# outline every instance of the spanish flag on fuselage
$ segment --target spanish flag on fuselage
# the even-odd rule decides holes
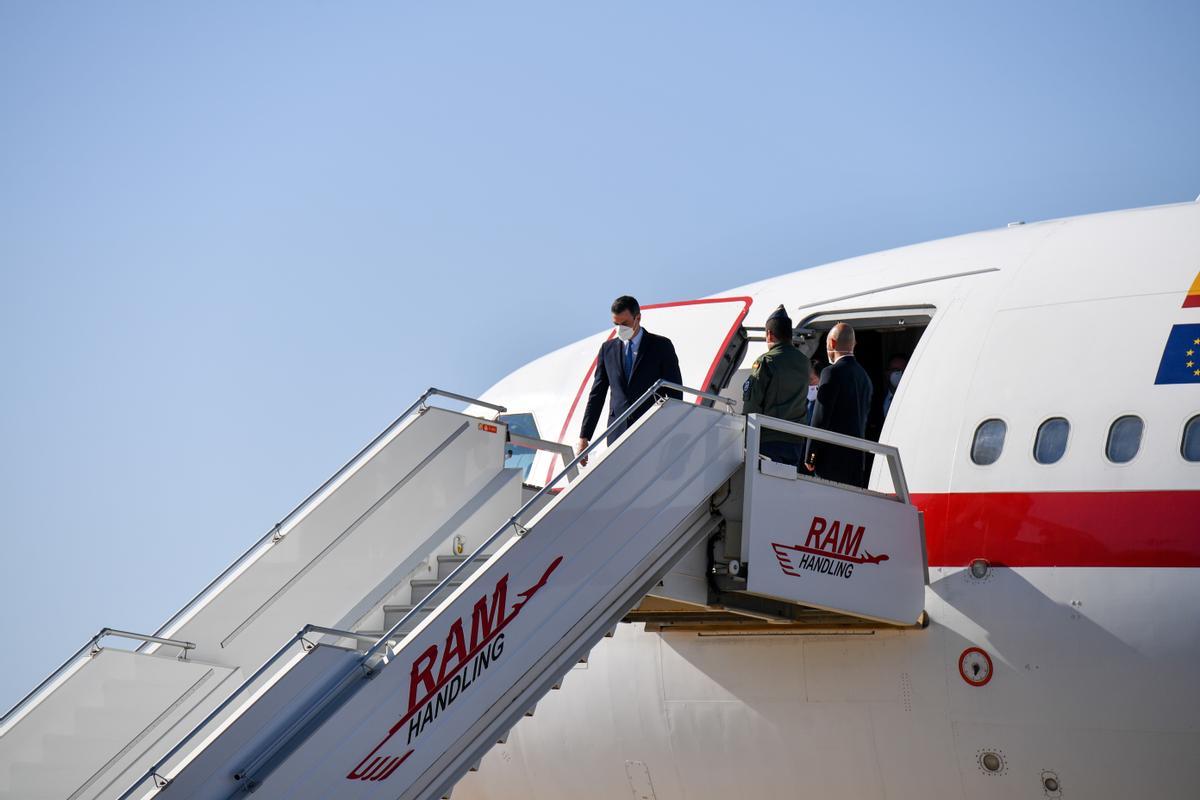
[[[1196,278],[1192,284],[1183,302],[1183,308],[1200,307],[1200,274],[1197,274]]]

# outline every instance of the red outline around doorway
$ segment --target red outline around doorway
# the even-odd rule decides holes
[[[710,383],[721,358],[739,327],[745,318],[754,300],[748,296],[736,296],[736,297],[714,298],[643,305],[643,309],[649,310],[694,305],[704,305],[718,303],[742,302],[744,306],[727,333],[713,361],[708,370],[701,388],[705,388]],[[580,400],[597,366],[598,355],[592,361],[571,404],[558,438],[559,443],[567,444],[564,440]],[[547,483],[551,480],[560,457],[553,456],[544,482]],[[614,330],[605,341],[610,341],[615,334]]]

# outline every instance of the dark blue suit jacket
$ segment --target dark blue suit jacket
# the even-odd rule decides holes
[[[623,343],[615,338],[605,342],[600,348],[593,383],[588,398],[580,433],[581,438],[590,440],[595,433],[606,394],[610,392],[608,425],[660,379],[678,383],[682,382],[678,359],[670,339],[653,334],[643,328],[641,341],[630,377],[624,374],[623,359]],[[609,436],[609,445],[633,422],[648,411],[652,403],[652,399],[634,411],[623,425]],[[664,396],[682,399],[680,391],[667,389],[662,392]]]
[[[867,418],[870,409],[873,387],[870,378],[853,355],[843,357],[822,371],[810,426],[860,438],[864,437]],[[862,452],[809,439],[806,459],[814,464],[816,475],[825,479],[866,487],[865,456]]]

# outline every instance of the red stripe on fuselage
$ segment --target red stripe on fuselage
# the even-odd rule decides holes
[[[930,566],[964,566],[979,557],[998,565],[1013,567],[1200,567],[1200,491],[1128,491],[1124,492],[1033,492],[913,494],[913,501],[924,513]]]

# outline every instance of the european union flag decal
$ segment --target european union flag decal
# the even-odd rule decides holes
[[[1200,324],[1184,324],[1173,326],[1163,353],[1155,384],[1200,384]]]

